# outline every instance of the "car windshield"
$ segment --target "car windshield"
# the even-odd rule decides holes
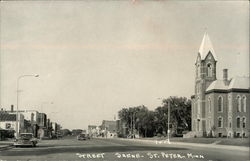
[[[80,134],[80,137],[85,137],[85,134]]]
[[[20,138],[24,139],[28,139],[32,138],[33,135],[31,134],[20,134]]]

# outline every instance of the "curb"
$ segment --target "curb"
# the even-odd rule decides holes
[[[10,144],[12,145],[8,145],[1,147],[0,148],[0,152],[4,150],[6,150],[10,149],[14,147],[14,145]]]
[[[249,153],[249,149],[250,147],[237,146],[229,145],[224,145],[212,144],[214,143],[210,144],[195,143],[181,142],[171,142],[171,144],[166,143],[168,142],[164,142],[162,143],[157,144],[160,145],[180,145],[196,147],[207,148],[209,148],[224,149],[231,150],[248,151]],[[156,140],[152,140],[138,139],[126,139],[122,138],[121,140],[135,141],[139,142],[156,143]]]
[[[226,145],[221,145],[210,143],[212,144],[206,144],[192,143],[176,142],[172,142],[173,144],[178,145],[183,145],[196,147],[207,148],[223,149],[232,150],[245,151],[249,151],[249,147],[240,146]]]

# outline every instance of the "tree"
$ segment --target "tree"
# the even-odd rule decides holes
[[[118,115],[121,120],[126,123],[126,125],[130,130],[131,134],[136,132],[132,129],[136,129],[137,131],[138,132],[144,136],[148,136],[146,135],[152,136],[154,132],[154,113],[153,111],[149,111],[147,107],[143,105],[135,107],[124,108],[118,112]]]
[[[184,97],[170,97],[168,98],[163,100],[163,106],[158,107],[153,111],[148,110],[148,108],[143,105],[134,107],[124,108],[118,112],[118,115],[121,120],[125,123],[131,133],[131,134],[135,134],[134,129],[136,129],[142,136],[147,137],[155,136],[157,134],[161,134],[165,135],[166,134],[168,129],[167,130],[168,124],[167,126],[168,118],[168,104],[170,101],[170,114],[171,112],[170,119],[170,124],[172,128],[172,132],[173,132],[177,134],[183,131],[184,130],[191,130],[191,101]]]
[[[158,120],[162,120],[161,126],[165,129],[164,127],[167,127],[167,123],[166,125],[167,119],[168,105],[170,102],[170,121],[172,129],[172,132],[174,132],[177,134],[182,131],[185,130],[191,130],[191,101],[184,97],[170,97],[168,98],[163,100],[163,105],[161,108],[157,108],[156,111],[158,113],[160,112],[166,114],[164,115],[157,115],[161,117],[159,117]]]
[[[157,135],[158,133],[163,134],[165,135],[167,131],[167,108],[163,107],[159,106],[161,107],[157,107],[155,110],[154,114],[155,118],[156,131]]]

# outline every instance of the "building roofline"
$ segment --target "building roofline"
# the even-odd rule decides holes
[[[250,89],[243,89],[233,88],[231,89],[226,90],[220,89],[213,89],[205,92],[205,94],[214,93],[229,93],[233,92],[244,93],[250,93]]]

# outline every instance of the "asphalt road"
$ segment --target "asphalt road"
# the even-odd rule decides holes
[[[199,147],[190,147],[177,144],[168,144],[166,143],[158,144],[151,142],[143,142],[123,140],[113,139],[94,139],[83,141],[79,141],[74,138],[67,138],[69,139],[53,140],[46,140],[39,142],[38,146],[34,148],[26,147],[13,148],[8,150],[0,151],[0,161],[8,160],[34,160],[44,160],[73,161],[142,161],[202,161],[249,161],[249,156],[248,152],[235,149],[230,150],[220,149],[208,147],[209,148]]]

